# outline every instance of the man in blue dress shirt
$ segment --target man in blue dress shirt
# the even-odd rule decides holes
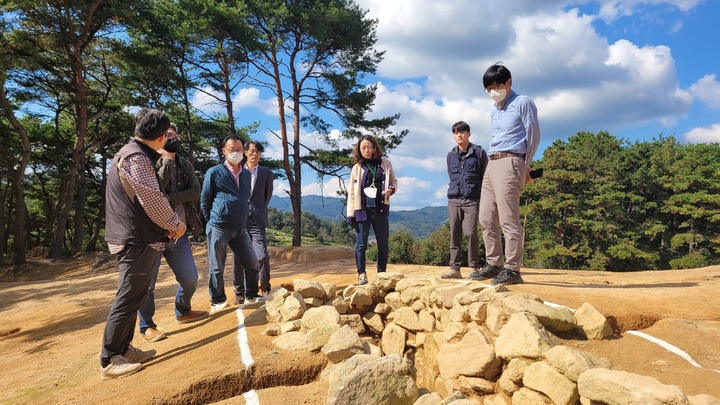
[[[522,265],[523,243],[523,232],[519,215],[520,194],[525,183],[531,184],[532,180],[529,175],[530,165],[538,148],[540,137],[540,131],[536,106],[529,97],[518,94],[511,89],[513,79],[510,72],[503,64],[495,64],[487,69],[483,77],[483,84],[486,91],[496,104],[491,116],[491,138],[488,151],[489,161],[483,179],[479,210],[480,221],[486,253],[486,265],[481,271],[471,274],[472,278],[479,280],[493,278],[492,285],[524,283],[519,271]],[[501,228],[505,241],[504,252],[500,232]]]

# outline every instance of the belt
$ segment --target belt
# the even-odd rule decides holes
[[[524,159],[526,155],[524,154],[515,153],[511,152],[497,152],[489,155],[489,159],[492,160],[496,160],[508,157],[519,157]]]

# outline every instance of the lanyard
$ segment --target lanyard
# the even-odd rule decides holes
[[[370,172],[372,175],[372,187],[375,187],[375,182],[376,178],[377,166],[374,170],[368,163],[367,167]]]

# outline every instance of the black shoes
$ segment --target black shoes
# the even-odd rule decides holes
[[[500,285],[522,284],[524,281],[521,276],[520,272],[502,268],[498,275],[491,280],[491,285],[495,286]]]
[[[478,270],[474,271],[469,274],[469,278],[475,280],[483,280],[487,279],[494,278],[500,274],[503,269],[502,267],[496,266],[490,264],[486,264],[482,269],[478,271]]]
[[[245,302],[245,298],[244,294],[238,294],[235,299],[234,301],[234,305],[240,305],[244,303]]]

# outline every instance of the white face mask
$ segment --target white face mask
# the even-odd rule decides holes
[[[228,154],[226,158],[229,163],[233,164],[238,164],[242,159],[242,154],[238,152],[232,152]]]
[[[506,98],[507,93],[506,89],[502,89],[498,90],[494,89],[488,92],[489,96],[497,103],[501,102],[502,101]]]

